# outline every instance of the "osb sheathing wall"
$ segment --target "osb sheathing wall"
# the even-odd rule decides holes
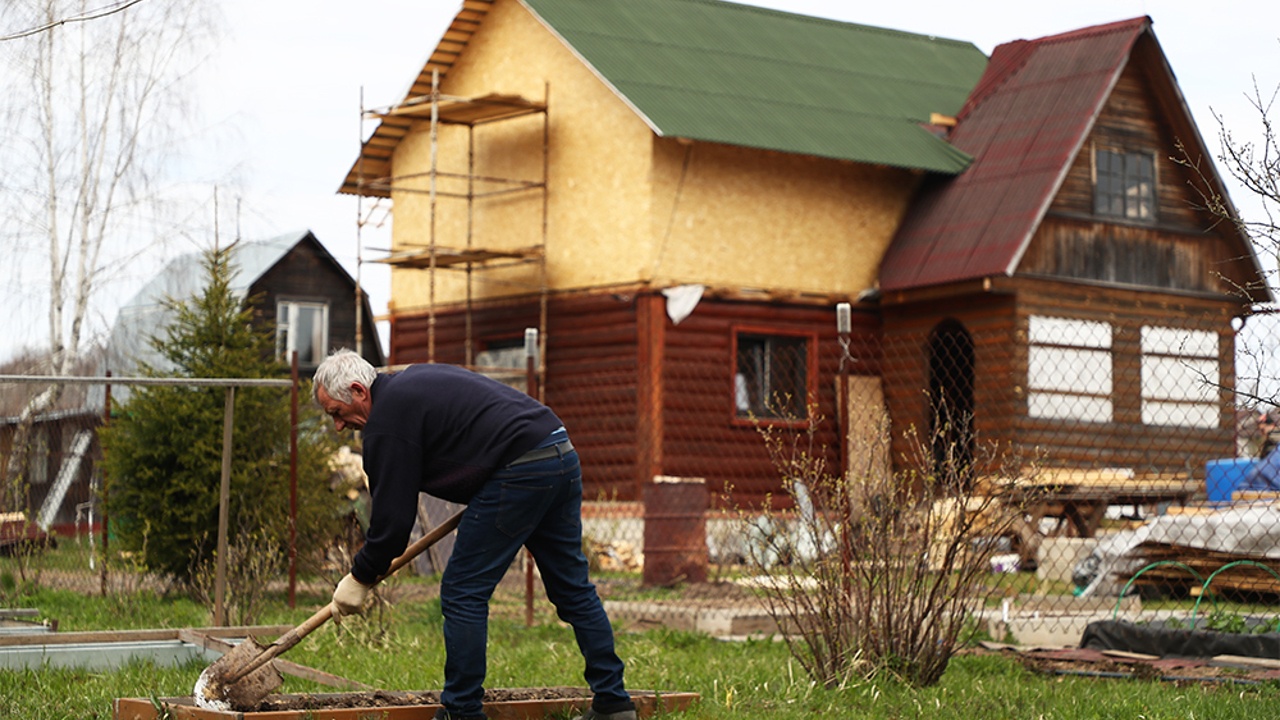
[[[804,292],[853,294],[872,286],[880,259],[920,178],[910,171],[661,137],[517,0],[498,0],[441,85],[444,95],[513,94],[548,103],[547,285],[552,291],[648,281],[660,286],[689,283],[726,288],[784,289]],[[535,116],[478,126],[472,133],[475,175],[540,181],[543,173],[543,117]],[[476,201],[471,207],[470,234],[472,247],[509,249],[538,245],[543,239],[542,193],[532,190]],[[398,249],[428,244],[431,213],[426,175],[396,183],[393,240]],[[537,264],[473,273],[474,299],[536,292],[539,286]],[[431,167],[430,123],[421,120],[398,146],[392,165],[396,178],[424,173]],[[441,196],[436,203],[435,239],[438,246],[459,248],[467,245],[467,202]],[[430,272],[398,269],[392,275],[392,311],[409,312],[428,306]],[[467,173],[468,128],[440,126],[437,161],[438,172]],[[448,304],[467,297],[464,272],[436,272],[435,303]],[[466,192],[466,180],[437,178],[437,192]],[[500,186],[478,182],[477,193]]]

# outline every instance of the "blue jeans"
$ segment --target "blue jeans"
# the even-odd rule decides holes
[[[539,569],[548,598],[555,605],[559,618],[572,626],[585,663],[584,677],[594,694],[593,705],[600,708],[631,703],[623,681],[624,664],[615,652],[613,631],[601,601],[588,577],[588,563],[582,551],[582,479],[577,453],[572,451],[560,456],[505,468],[497,472],[470,503],[458,529],[457,540],[442,579],[441,594],[446,652],[445,681],[440,702],[452,716],[481,715],[486,664],[487,624],[490,597],[522,545],[529,549]]]

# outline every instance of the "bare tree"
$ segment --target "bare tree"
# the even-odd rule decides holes
[[[1192,170],[1195,176],[1194,185],[1204,209],[1219,221],[1234,224],[1252,243],[1264,274],[1254,282],[1234,289],[1243,298],[1257,298],[1261,289],[1274,284],[1280,262],[1280,141],[1271,118],[1280,87],[1265,95],[1256,82],[1247,97],[1257,115],[1259,134],[1256,140],[1244,140],[1233,135],[1223,118],[1217,114],[1219,150],[1217,159],[1227,174],[1256,200],[1249,216],[1241,215],[1233,204],[1210,178],[1210,173],[1202,158],[1192,156],[1186,147],[1179,143],[1177,161]],[[1276,341],[1277,323],[1280,319],[1276,308],[1254,304],[1251,315],[1245,318],[1237,338],[1239,358],[1234,390],[1242,406],[1280,406],[1280,346]]]
[[[188,80],[216,32],[216,5],[196,0],[157,0],[125,4],[109,13],[92,10],[84,0],[9,0],[0,11],[6,26],[40,30],[20,33],[0,45],[7,67],[5,149],[0,164],[0,200],[10,244],[20,252],[9,266],[10,281],[43,290],[48,303],[48,341],[43,373],[67,374],[86,347],[96,292],[111,275],[162,236],[155,203],[166,165],[178,145],[189,98]],[[8,461],[2,469],[5,490],[20,484],[26,435],[33,419],[56,404],[63,386],[53,384],[27,401]],[[36,263],[47,267],[47,286],[20,277]]]

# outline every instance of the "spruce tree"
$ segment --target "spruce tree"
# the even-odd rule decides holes
[[[120,546],[142,560],[147,569],[189,583],[198,563],[207,563],[216,553],[225,387],[169,386],[137,386],[102,433],[108,479],[106,507]],[[232,247],[208,252],[203,261],[208,281],[203,293],[193,298],[166,300],[176,319],[150,342],[176,369],[168,373],[144,364],[141,375],[195,378],[288,378],[288,367],[275,359],[272,329],[255,329],[251,324],[253,301],[245,302],[232,291]],[[288,388],[239,388],[235,389],[229,532],[230,538],[284,554],[288,537],[290,397]],[[319,410],[309,403],[309,388],[300,388],[298,456],[298,545],[300,558],[309,549],[317,552],[334,531],[340,498],[330,491],[328,459],[335,446]]]

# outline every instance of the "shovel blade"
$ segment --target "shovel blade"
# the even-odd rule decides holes
[[[243,712],[255,709],[262,700],[279,688],[283,681],[281,676],[270,661],[240,679],[231,681],[238,671],[264,652],[265,648],[251,635],[204,670],[197,681],[194,693],[196,704],[205,709]]]

